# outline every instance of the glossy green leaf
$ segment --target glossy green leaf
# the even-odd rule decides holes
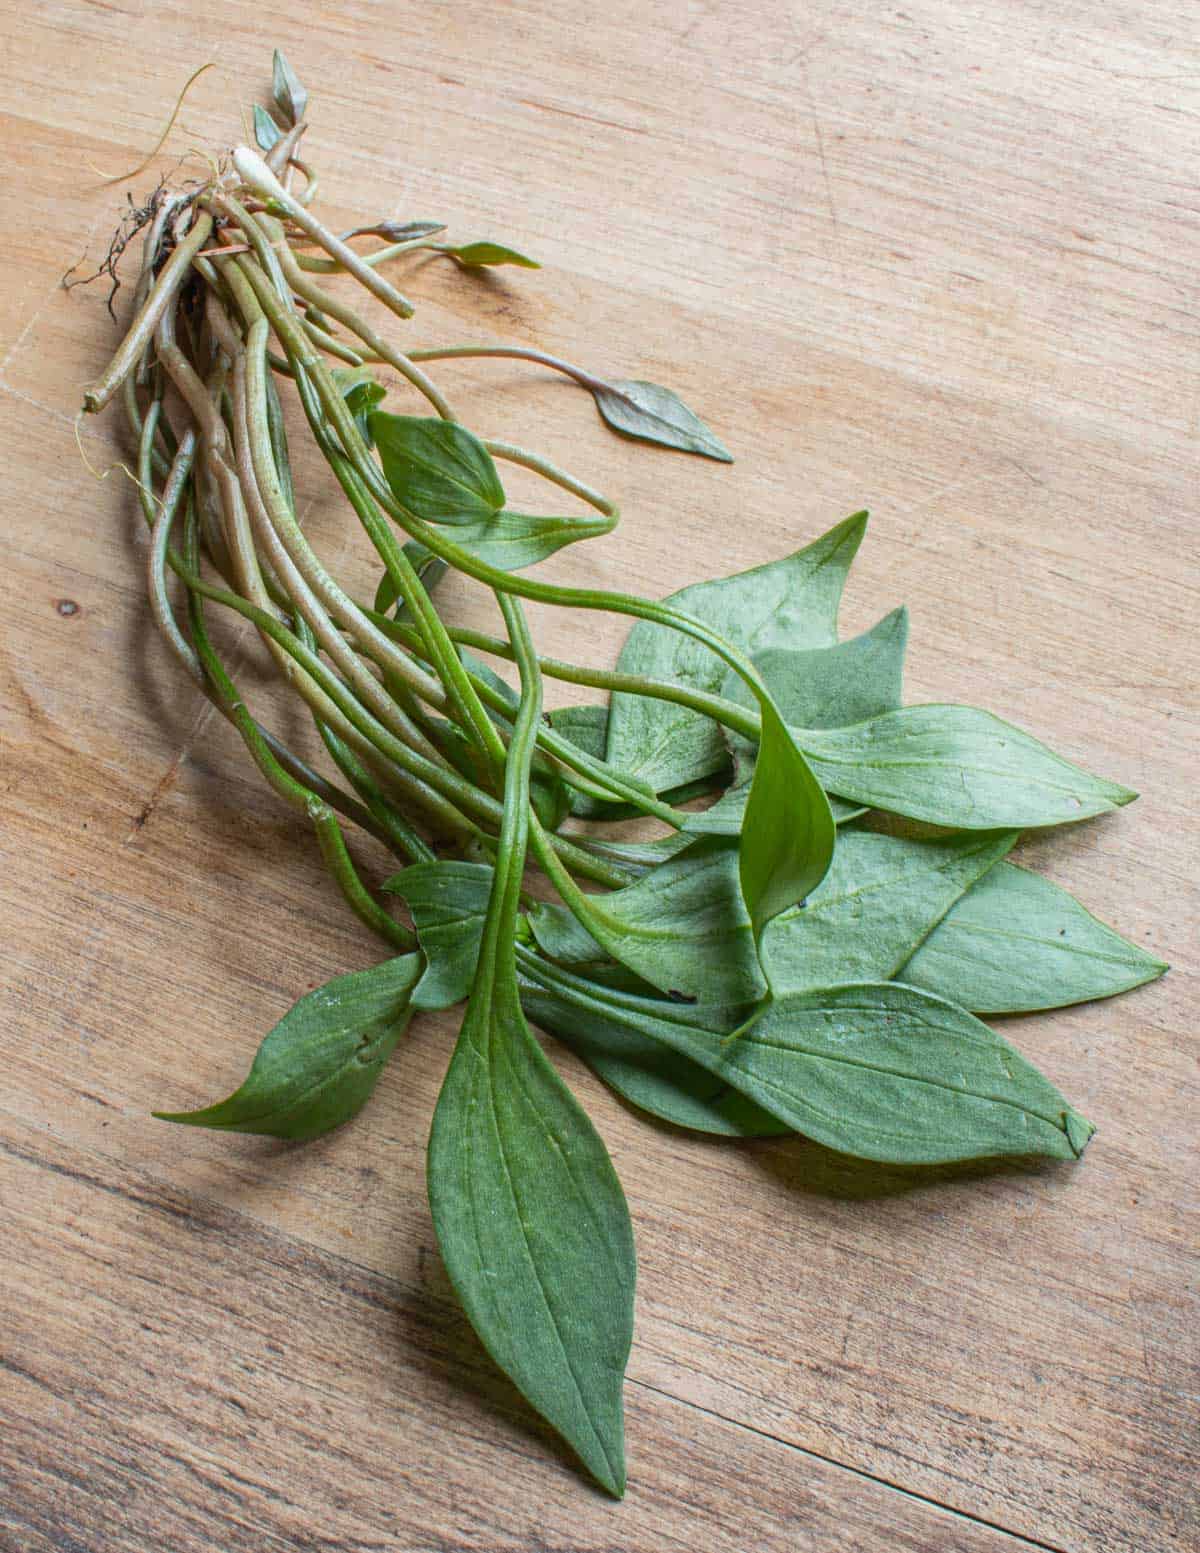
[[[729,577],[687,587],[670,597],[670,605],[703,622],[750,657],[777,647],[792,649],[832,646],[836,641],[837,612],[846,576],[863,534],[867,515],[858,513],[790,557]],[[612,764],[647,781],[659,792],[705,777],[723,766],[728,756],[718,725],[697,712],[652,698],[618,692],[611,700],[607,757]],[[618,671],[674,681],[691,688],[719,694],[726,682],[727,665],[697,640],[665,627],[640,620],[631,630],[618,659]]]
[[[1013,1013],[1041,1010],[1112,996],[1159,977],[1167,966],[1093,917],[1073,896],[1050,881],[1015,865],[999,862],[963,896],[896,975],[901,981],[933,991],[978,1012]]]
[[[484,240],[459,245],[437,244],[438,252],[448,255],[464,267],[474,268],[510,265],[533,269],[541,268],[539,263],[506,246]]]
[[[485,523],[501,512],[504,504],[504,492],[494,462],[481,441],[459,423],[432,418],[399,416],[375,409],[367,418],[388,481],[397,500],[425,521],[456,525]]]
[[[282,133],[268,111],[260,105],[255,104],[253,111],[253,117],[255,136],[258,146],[265,154],[282,138]]]
[[[600,415],[612,429],[628,437],[703,456],[722,462],[732,462],[732,456],[706,425],[670,390],[643,380],[616,380],[591,389]]]
[[[356,416],[365,415],[383,401],[386,396],[386,390],[375,378],[369,367],[336,367],[331,369],[331,375],[351,412]]]
[[[276,104],[289,125],[295,125],[303,118],[307,105],[308,95],[282,51],[275,49],[273,59],[273,93]]]
[[[739,851],[740,890],[757,940],[769,921],[810,894],[824,878],[833,856],[836,834],[834,819],[824,791],[790,733],[771,708],[763,706],[759,752],[743,817]]]
[[[1028,734],[979,709],[949,705],[910,706],[849,728],[794,730],[822,784],[842,797],[939,825],[969,829],[1041,827],[1076,821],[1115,809],[1137,797],[1131,790],[1091,775],[1056,754]]]
[[[427,965],[413,993],[413,1008],[428,1010],[445,1009],[467,997],[473,980],[493,877],[492,866],[452,860],[414,864],[388,879],[381,888],[400,896],[408,905]]]
[[[603,1143],[529,1031],[519,1002],[514,943],[528,829],[530,765],[541,701],[537,666],[518,605],[501,601],[521,666],[522,696],[506,765],[503,819],[494,876],[470,1000],[436,1107],[429,1145],[427,1180],[433,1221],[448,1274],[476,1331],[492,1356],[529,1400],[566,1439],[600,1483],[615,1496],[624,1492],[622,1388],[632,1333],[635,1256],[626,1202]]]
[[[1080,1156],[1093,1130],[1052,1085],[1002,1037],[961,1008],[931,994],[893,982],[855,984],[791,994],[776,999],[757,1022],[731,1042],[722,1031],[702,1029],[663,1014],[662,1004],[590,982],[522,955],[522,972],[579,1007],[597,1003],[633,1022],[642,1034],[690,1057],[797,1131],[841,1152],[886,1163],[932,1164],[1000,1155],[1038,1155],[1066,1159]]]
[[[370,1096],[382,1069],[408,1025],[413,990],[421,971],[421,956],[406,953],[365,971],[340,976],[300,999],[262,1041],[245,1082],[228,1098],[203,1109],[181,1113],[155,1112],[157,1118],[193,1126],[302,1140],[317,1137],[354,1117]]]
[[[527,978],[522,981],[521,997],[526,1016],[564,1042],[613,1090],[641,1110],[678,1127],[721,1136],[743,1137],[774,1136],[792,1129],[700,1065],[638,1030],[636,1020],[597,1001],[571,1001]],[[744,1011],[701,1008],[661,1004],[661,1018],[675,1018],[682,1026],[707,1017],[716,1025],[734,1028]]]
[[[971,833],[932,840],[915,840],[854,829],[841,832],[829,872],[804,905],[780,915],[768,928],[761,948],[775,994],[854,981],[891,979],[969,888],[1011,849],[1017,838],[1016,831]]]

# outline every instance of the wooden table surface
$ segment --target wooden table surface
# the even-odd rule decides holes
[[[1197,271],[1200,63],[1188,0],[906,0],[905,8],[703,0],[393,5],[49,0],[0,19],[5,277],[0,293],[3,1071],[0,1093],[0,1548],[28,1553],[716,1550],[1166,1550],[1198,1546],[1195,1074]],[[231,734],[167,661],[143,603],[140,523],[129,484],[83,470],[71,429],[81,393],[116,343],[101,287],[63,292],[58,277],[85,249],[98,259],[127,186],[100,183],[151,147],[182,80],[211,57],[155,170],[240,138],[238,105],[262,98],[277,41],[312,89],[310,138],[332,225],[356,215],[439,216],[458,234],[511,240],[546,266],[476,282],[438,263],[418,269],[412,341],[504,337],[678,389],[737,453],[732,469],[620,442],[571,386],[496,363],[445,366],[469,422],[496,436],[526,432],[623,503],[619,533],[554,559],[547,574],[659,591],[784,554],[859,506],[875,515],[842,612],[848,634],[905,600],[914,614],[907,699],[981,703],[1144,795],[1117,816],[1024,844],[1022,856],[1176,967],[1165,981],[1109,1003],[1009,1023],[1009,1033],[1100,1127],[1079,1166],[872,1173],[799,1141],[729,1147],[651,1127],[552,1046],[608,1143],[629,1196],[640,1256],[637,1330],[627,1385],[630,1496],[619,1506],[590,1488],[490,1365],[460,1315],[436,1251],[422,1181],[424,1138],[455,1021],[422,1017],[357,1123],[305,1149],[168,1128],[147,1112],[214,1099],[237,1083],[260,1037],[300,992],[377,954],[327,885],[309,837],[256,782]],[[550,651],[611,662],[623,625],[538,611],[533,626]],[[368,575],[348,518],[323,484],[305,495],[318,546]],[[94,466],[122,454],[115,418],[82,432]],[[487,619],[477,593],[449,588],[458,619]]]

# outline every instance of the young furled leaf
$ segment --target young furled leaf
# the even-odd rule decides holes
[[[1033,828],[1077,821],[1115,809],[1137,797],[1133,791],[1083,771],[1019,729],[979,709],[952,705],[909,706],[848,728],[794,730],[822,784],[842,797],[934,824],[965,829]]]
[[[855,984],[781,995],[731,1043],[723,1031],[703,1029],[663,1014],[662,1004],[584,980],[522,952],[522,973],[579,1009],[598,1004],[639,1031],[700,1063],[792,1128],[838,1151],[884,1163],[933,1164],[1000,1155],[1037,1155],[1070,1160],[1081,1155],[1094,1129],[1069,1106],[1058,1090],[999,1035],[964,1010],[934,995],[893,982]]]
[[[1050,881],[1015,865],[998,862],[957,902],[896,975],[899,980],[935,992],[977,1012],[995,1014],[1029,1012],[1113,996],[1161,976],[1169,967],[1094,918],[1073,896]]]
[[[670,390],[649,382],[638,380],[616,380],[591,389],[599,412],[610,427],[622,435],[728,463],[732,462],[732,455],[701,420]]]
[[[276,104],[289,125],[294,126],[303,118],[307,105],[308,95],[282,51],[275,49],[273,59],[273,93]]]
[[[534,269],[541,268],[539,263],[508,247],[488,241],[476,241],[460,245],[436,244],[436,251],[452,258],[465,268],[475,268],[510,265]]]
[[[624,1490],[622,1386],[632,1333],[635,1256],[625,1199],[603,1143],[529,1031],[520,1007],[514,944],[529,823],[530,767],[541,701],[539,671],[519,607],[506,597],[500,600],[520,664],[522,695],[506,763],[503,818],[493,881],[469,1004],[436,1107],[428,1152],[428,1187],[433,1220],[446,1268],[473,1326],[491,1355],[529,1400],[566,1439],[600,1483],[618,1498]]]
[[[494,462],[481,441],[459,423],[431,418],[399,416],[376,410],[369,413],[368,422],[383,465],[384,472],[396,498],[410,511],[427,522],[457,525],[487,522],[501,512],[504,505],[504,492]]]
[[[340,976],[300,999],[262,1041],[245,1082],[227,1099],[194,1112],[154,1112],[156,1118],[194,1126],[304,1140],[322,1135],[353,1117],[365,1105],[386,1062],[406,1028],[412,1007],[411,996],[421,970],[420,955],[403,954],[365,971]]]
[[[788,557],[733,576],[692,585],[669,597],[668,604],[704,623],[750,657],[777,647],[792,649],[832,646],[836,641],[837,612],[847,572],[862,539],[867,515],[861,512],[843,521],[810,545]],[[609,713],[607,759],[622,770],[642,777],[661,792],[704,777],[722,768],[728,756],[719,726],[703,715],[678,705],[628,693],[615,693]],[[699,641],[661,625],[640,621],[631,630],[617,661],[618,672],[670,680],[693,689],[721,693],[729,667]]]

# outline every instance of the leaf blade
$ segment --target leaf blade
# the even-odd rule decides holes
[[[627,437],[706,457],[721,462],[732,463],[732,456],[710,429],[670,390],[643,380],[613,380],[591,389],[600,414],[611,429]]]
[[[998,863],[963,896],[897,973],[898,978],[983,1013],[1003,1014],[1032,1012],[1117,995],[1157,978],[1169,967],[1095,918],[1073,896],[1050,881],[1010,863]]]
[[[368,424],[378,449],[385,474],[397,499],[424,521],[454,525],[491,520],[503,509],[505,496],[494,461],[479,438],[458,423],[434,418],[399,416],[375,409],[368,414]]]
[[[368,970],[339,977],[301,998],[263,1040],[244,1083],[224,1100],[191,1112],[154,1112],[155,1118],[193,1126],[260,1134],[299,1141],[314,1138],[351,1119],[367,1101],[386,1062],[408,1025],[412,991],[420,971],[420,957],[407,953]]]

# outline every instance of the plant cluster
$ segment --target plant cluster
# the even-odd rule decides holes
[[[206,184],[149,203],[135,321],[84,408],[122,401],[136,442],[152,612],[180,663],[238,732],[267,783],[310,824],[345,901],[387,946],[385,960],[304,996],[264,1040],[242,1087],[221,1102],[170,1121],[305,1140],[345,1122],[363,1106],[414,1012],[464,1006],[428,1141],[428,1192],[445,1267],[489,1353],[612,1494],[624,1491],[622,1384],[632,1331],[635,1256],[627,1205],[604,1144],[529,1028],[549,1030],[637,1109],[681,1127],[737,1138],[794,1132],[864,1160],[925,1164],[1007,1154],[1077,1158],[1093,1130],[1044,1076],[980,1016],[1043,1009],[1124,991],[1165,967],[1097,921],[1061,889],[1007,859],[1021,832],[1103,815],[1134,797],[982,710],[956,705],[903,705],[900,686],[908,620],[901,608],[855,639],[838,640],[838,602],[866,520],[858,513],[788,557],[657,600],[531,579],[526,571],[562,547],[611,530],[619,516],[611,501],[532,451],[468,431],[424,367],[454,357],[521,358],[576,379],[619,434],[726,461],[726,449],[672,392],[643,381],[607,381],[535,350],[488,344],[404,350],[376,330],[326,277],[351,278],[401,321],[414,311],[381,267],[429,251],[465,268],[532,262],[494,242],[448,243],[439,223],[379,221],[338,236],[312,214],[315,175],[299,156],[307,94],[277,54],[273,110],[255,109],[257,151],[243,146]],[[374,598],[355,597],[323,563],[296,517],[284,398],[332,470],[379,560]],[[321,772],[255,719],[209,631],[213,608],[252,622],[282,678],[308,709],[329,758]],[[538,655],[524,601],[625,614],[635,622],[612,672]],[[447,567],[492,591],[504,634],[458,628],[433,602]],[[590,514],[524,513],[507,506],[501,467],[531,470]],[[364,883],[343,837],[347,821],[381,841],[403,865],[382,887],[406,921]],[[596,701],[543,713],[544,677],[599,691]],[[385,410],[384,366],[424,401],[424,416]],[[619,821],[658,820],[657,838],[623,834]],[[518,684],[499,676],[478,654],[515,664]]]

